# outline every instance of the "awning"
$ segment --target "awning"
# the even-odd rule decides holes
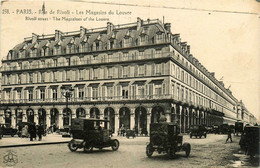
[[[1,90],[5,91],[9,91],[13,88],[4,88]]]
[[[58,88],[60,86],[58,85],[50,85],[49,88]]]
[[[90,87],[99,87],[97,86],[101,83],[91,83],[87,86]]]
[[[22,87],[17,87],[15,88],[13,89],[15,90],[19,90],[20,91],[24,88]]]
[[[119,82],[118,85],[127,86],[129,85],[130,81],[121,81],[123,82]]]
[[[107,82],[102,85],[104,86],[113,86],[115,82]]]
[[[77,87],[81,88],[85,86],[85,84],[77,84],[73,87]]]
[[[33,90],[34,88],[34,86],[29,86],[24,89],[25,90]]]
[[[161,83],[165,80],[163,79],[159,79],[155,80],[151,80],[149,83],[159,84],[163,84]]]
[[[145,85],[146,80],[141,80],[143,81],[136,81],[132,84],[142,85]]]
[[[47,87],[45,86],[39,86],[35,89],[45,89]]]

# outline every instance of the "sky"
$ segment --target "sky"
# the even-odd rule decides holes
[[[182,1],[172,0],[159,1],[157,0],[143,1],[139,0],[127,1],[111,1],[99,0],[85,1],[81,0],[75,1],[53,1],[44,0],[45,9],[48,13],[44,15],[37,12],[42,9],[43,1],[9,1],[1,3],[1,49],[1,58],[6,57],[8,50],[12,49],[15,45],[22,42],[25,37],[31,37],[33,32],[39,35],[46,34],[54,34],[56,29],[63,32],[78,31],[82,25],[88,29],[102,27],[106,27],[108,20],[115,25],[136,22],[138,16],[143,20],[150,19],[158,19],[171,24],[171,29],[173,34],[180,34],[182,42],[186,41],[191,47],[191,53],[211,72],[215,72],[216,79],[223,79],[226,88],[230,87],[230,89],[238,100],[242,100],[248,110],[260,120],[260,74],[259,76],[260,65],[260,3],[253,0],[196,0],[198,1],[186,0]],[[82,21],[57,21],[52,17],[57,17],[82,18]],[[25,17],[35,18],[47,18],[49,21],[30,20],[26,20]],[[89,10],[101,13],[107,12],[102,15],[92,15],[85,12]],[[51,10],[57,13],[57,9],[65,13],[69,10],[69,14],[49,14]],[[10,14],[3,14],[3,9],[9,9]],[[75,14],[78,12],[82,11],[84,14]],[[109,11],[115,12],[110,16]],[[33,13],[27,14],[30,9]],[[94,17],[94,21],[88,19]],[[121,14],[125,12],[125,16]],[[23,9],[29,9],[24,11]]]

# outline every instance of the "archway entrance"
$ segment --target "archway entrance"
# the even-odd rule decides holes
[[[130,129],[130,112],[129,108],[125,107],[122,107],[119,111],[119,126],[121,129],[122,125],[125,129]]]
[[[50,111],[51,119],[51,125],[53,128],[53,130],[55,133],[57,126],[59,126],[59,112],[56,108],[52,108]]]
[[[28,108],[26,112],[27,114],[27,122],[34,123],[34,113],[33,109],[29,108],[29,110]]]
[[[65,108],[63,111],[63,127],[65,128],[69,128],[69,127],[71,124],[72,112],[70,108]]]
[[[154,108],[153,106],[152,113],[151,123],[155,123],[159,122],[160,116],[163,115],[164,115],[164,111],[162,107],[160,106],[155,106]]]
[[[113,134],[115,130],[115,113],[113,108],[109,107],[107,107],[104,111],[104,118],[109,120],[110,122],[109,128],[112,129]]]
[[[38,110],[38,117],[39,119],[38,123],[43,125],[46,126],[46,110],[42,108]]]
[[[11,109],[6,109],[4,113],[5,117],[5,122],[6,124],[10,124],[11,126]]]
[[[76,118],[82,117],[80,118],[86,118],[86,113],[84,109],[82,108],[78,108],[76,111]]]
[[[100,112],[98,108],[94,107],[90,109],[90,118],[93,118],[100,119]]]
[[[23,113],[22,109],[16,109],[15,111],[16,121],[16,125],[20,125],[18,124],[22,123]]]
[[[147,132],[147,112],[145,108],[141,106],[140,106],[136,108],[135,113],[135,132],[139,134],[145,134],[146,136]]]

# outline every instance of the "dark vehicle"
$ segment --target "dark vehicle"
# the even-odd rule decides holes
[[[200,125],[193,125],[192,127],[191,125],[190,132],[190,137],[191,139],[194,135],[197,139],[197,137],[201,138],[203,135],[206,139],[207,135],[207,130],[204,126]]]
[[[128,138],[130,137],[135,138],[136,137],[135,130],[133,130],[127,129],[126,132],[126,138],[130,139]]]
[[[218,125],[214,125],[213,128],[213,132],[216,134],[220,134],[220,129]]]
[[[220,125],[219,130],[220,128],[220,133],[223,134],[227,134],[229,129],[230,129],[230,126],[228,124],[224,123],[225,124]]]
[[[214,126],[208,126],[207,128],[206,126],[207,132],[208,133],[213,133],[214,132],[213,127]]]
[[[72,119],[71,125],[71,129],[70,131],[73,137],[73,139],[69,142],[68,146],[71,151],[75,151],[79,148],[83,148],[85,152],[92,152],[94,147],[95,148],[101,149],[107,147],[112,147],[112,150],[116,151],[119,147],[119,141],[116,139],[112,139],[109,135],[109,131],[108,126],[109,122],[108,120],[92,119],[78,118],[74,118],[76,119]]]
[[[243,130],[243,122],[239,121],[237,122],[235,122],[235,135],[239,136],[237,135],[242,134]]]
[[[178,125],[174,123],[170,123],[165,122],[161,123],[151,123],[150,126],[150,141],[146,148],[146,156],[151,157],[154,151],[156,151],[160,154],[161,153],[168,153],[168,154],[170,158],[174,158],[175,157],[175,153],[181,151],[181,150],[185,151],[187,158],[190,154],[191,147],[189,143],[186,143],[182,144],[183,140],[183,136],[181,135],[180,134],[180,129]]]
[[[10,124],[8,123],[4,123],[6,124],[0,124],[0,126],[2,130],[2,135],[0,136],[7,135],[11,135],[12,137],[17,134],[17,129],[12,128]]]
[[[252,157],[256,155],[259,155],[259,145],[260,141],[259,137],[260,133],[260,127],[258,126],[245,126],[244,131],[244,133],[242,133],[241,138],[239,144],[242,150],[244,150],[246,155],[250,155]]]

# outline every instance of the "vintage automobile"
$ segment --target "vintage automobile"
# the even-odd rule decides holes
[[[10,124],[8,123],[0,123],[0,126],[2,131],[1,135],[2,134],[1,136],[6,135],[11,135],[12,137],[17,134],[17,129],[12,128]]]
[[[238,121],[236,122],[235,123],[235,135],[239,136],[238,135],[240,134],[241,135],[243,131],[243,126],[244,126],[242,121]]]
[[[207,130],[204,126],[200,125],[194,125],[190,127],[190,137],[191,139],[194,135],[197,139],[197,137],[201,138],[203,135],[206,139],[207,135]]]
[[[151,123],[150,126],[150,141],[148,145],[146,147],[146,156],[151,157],[154,151],[156,151],[160,154],[161,153],[167,153],[170,158],[174,158],[175,157],[175,153],[181,151],[185,151],[187,158],[190,154],[191,146],[189,143],[182,143],[183,141],[183,137],[184,136],[180,135],[180,131],[179,127],[176,123],[172,123],[163,122],[159,123]]]
[[[252,157],[256,155],[259,155],[259,148],[260,138],[259,140],[260,132],[260,126],[245,126],[244,131],[241,136],[241,138],[239,142],[239,144],[242,150],[244,150],[246,155],[250,155]]]
[[[131,137],[134,139],[136,137],[135,130],[133,130],[127,129],[126,132],[126,137],[128,140],[130,136]]]
[[[112,150],[116,151],[119,147],[119,141],[116,139],[112,139],[109,135],[109,128],[108,130],[109,121],[107,120],[95,119],[77,118],[73,118],[71,122],[71,129],[70,131],[72,135],[73,139],[69,142],[68,146],[71,151],[75,151],[79,148],[83,148],[85,152],[92,152],[94,147],[95,148],[101,149],[107,147],[112,147]]]
[[[216,134],[220,134],[220,129],[218,125],[214,125],[213,128],[213,132]]]
[[[220,125],[219,129],[221,134],[227,134],[229,129],[230,129],[230,126],[226,123],[222,123],[224,124]]]

